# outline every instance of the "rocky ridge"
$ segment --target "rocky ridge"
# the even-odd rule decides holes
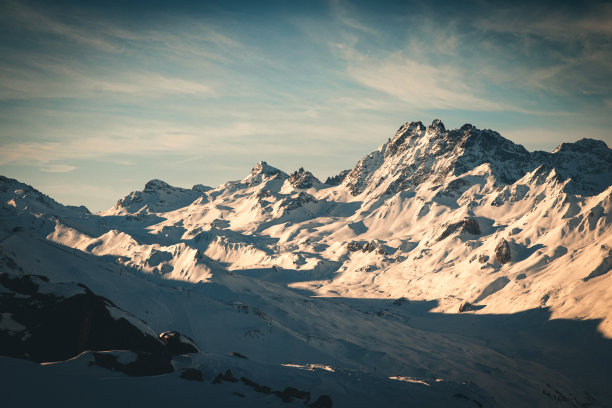
[[[418,378],[430,387],[459,394],[493,407],[499,399],[520,405],[535,398],[541,404],[556,396],[567,406],[598,405],[574,390],[565,375],[586,389],[606,378],[606,352],[596,361],[569,345],[572,335],[549,337],[567,361],[562,365],[543,349],[523,357],[521,350],[540,347],[517,334],[513,344],[490,332],[479,332],[474,340],[465,332],[451,339],[425,322],[429,319],[452,319],[457,312],[474,324],[517,314],[536,316],[544,309],[554,319],[595,326],[600,333],[612,338],[610,251],[612,247],[612,151],[602,142],[585,139],[561,146],[553,152],[531,152],[490,130],[481,130],[469,124],[449,131],[438,119],[426,128],[421,122],[406,122],[395,135],[351,169],[322,183],[302,167],[291,175],[260,161],[243,180],[232,181],[211,189],[197,184],[189,191],[152,179],[142,191],[132,193],[111,210],[97,214],[59,204],[33,188],[11,179],[1,178],[0,266],[20,273],[45,274],[59,281],[77,280],[159,329],[167,330],[169,321],[176,321],[183,336],[166,333],[165,338],[207,345],[202,350],[229,355],[237,393],[267,389],[281,400],[290,384],[262,380],[242,382],[237,366],[294,362],[301,367],[318,363],[355,370],[377,370],[373,377],[396,381]],[[178,366],[181,378],[199,382],[212,381],[231,366],[221,359],[207,372],[203,364]],[[122,369],[131,356],[98,351],[91,362]],[[583,382],[559,366],[593,370]],[[490,385],[487,390],[458,386],[465,378]],[[605,386],[592,386],[605,397]],[[449,377],[442,382],[433,382],[437,375]],[[145,292],[152,300],[139,300]],[[310,384],[294,390],[311,390]]]

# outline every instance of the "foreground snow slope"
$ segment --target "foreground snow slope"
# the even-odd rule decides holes
[[[493,132],[468,125],[450,132],[437,120],[426,128],[419,122],[405,123],[393,138],[360,161],[353,169],[322,183],[303,168],[290,175],[261,161],[244,180],[230,182],[213,189],[199,185],[190,190],[177,188],[155,179],[101,214],[91,214],[85,208],[65,207],[15,179],[0,178],[2,266],[7,270],[48,276],[53,281],[81,283],[148,323],[157,332],[177,330],[193,338],[204,353],[190,363],[211,377],[231,366],[276,389],[297,384],[318,394],[329,394],[335,404],[368,406],[380,400],[397,407],[407,400],[426,406],[534,406],[608,406],[611,400],[609,367],[612,362],[612,230],[612,152],[604,143],[587,139],[561,146],[551,153],[530,152]],[[44,380],[58,370],[80,374],[87,363],[62,363],[51,369],[3,359],[0,365]],[[196,389],[229,406],[240,403],[227,385]],[[317,364],[330,368],[307,375],[299,367]],[[94,371],[81,379],[84,389],[98,378]],[[253,399],[252,406],[281,403],[276,399]],[[176,376],[170,381],[187,395],[192,395]],[[137,389],[127,377],[113,386]],[[248,360],[223,357],[232,351],[247,356]]]

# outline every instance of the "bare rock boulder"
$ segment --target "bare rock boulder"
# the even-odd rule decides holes
[[[498,244],[495,249],[494,253],[496,258],[500,263],[501,264],[505,264],[511,261],[511,252],[510,247],[508,243],[505,239],[502,239]]]

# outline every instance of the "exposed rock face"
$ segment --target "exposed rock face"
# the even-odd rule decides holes
[[[166,374],[174,371],[170,360],[167,355],[156,353],[150,353],[139,351],[115,351],[97,352],[92,352],[94,359],[94,364],[110,370],[122,372],[130,376],[148,376]]]
[[[325,395],[322,395],[314,402],[309,405],[309,407],[314,408],[332,408],[333,404],[332,400],[329,396]]]
[[[503,137],[497,132],[487,129],[481,130],[467,123],[459,129],[447,130],[439,120],[435,120],[430,126],[426,127],[420,122],[408,122],[397,131],[395,137],[361,160],[342,181],[353,195],[376,191],[376,195],[392,194],[413,188],[425,182],[442,183],[450,177],[462,175],[484,164],[488,164],[492,174],[498,183],[511,184],[542,165],[544,169],[555,169],[559,180],[567,180],[566,191],[576,194],[594,195],[599,193],[612,184],[612,151],[602,142],[585,138],[575,143],[565,143],[551,153],[539,151],[531,153],[524,148]],[[460,193],[462,185],[458,184],[449,184],[442,194]],[[576,157],[582,158],[576,162]]]
[[[246,386],[258,393],[270,395],[274,395],[283,401],[283,403],[291,403],[295,400],[302,400],[303,405],[309,404],[308,407],[331,408],[333,405],[331,398],[326,395],[322,395],[314,402],[310,404],[311,394],[309,391],[303,391],[293,387],[287,387],[282,391],[275,391],[269,386],[259,384],[249,378],[242,376],[240,380],[236,379],[230,369],[226,369],[225,373],[218,373],[213,382],[213,384],[220,384],[224,382],[236,383],[239,381]]]
[[[279,174],[280,170],[267,164],[268,163],[264,161],[260,161],[255,165],[251,171],[251,175],[255,175],[262,174],[269,176],[273,176]]]
[[[320,182],[311,172],[307,171],[302,168],[295,172],[290,175],[288,180],[291,185],[295,188],[304,189],[311,188],[315,184],[320,184]]]
[[[217,375],[213,381],[213,384],[218,384],[222,382],[230,382],[234,383],[238,381],[233,375],[230,369],[227,369],[225,373],[221,373],[217,374]]]
[[[252,168],[250,175],[246,178],[252,184],[256,184],[260,182],[265,178],[272,179],[287,179],[288,175],[279,169],[269,165],[264,161],[260,161]]]
[[[338,174],[334,176],[329,177],[326,179],[325,184],[331,185],[333,186],[340,185],[344,180],[350,171],[351,170],[343,170]]]
[[[362,250],[363,246],[358,242],[353,241],[348,243],[347,244],[347,250],[353,252],[357,251]]]
[[[379,247],[377,243],[375,242],[369,242],[363,245],[363,252],[371,252],[378,248]]]
[[[377,240],[373,240],[363,244],[356,241],[352,241],[346,244],[348,250],[352,252],[361,251],[367,253],[375,251],[378,255],[388,255],[394,251],[393,248],[383,245]]]
[[[212,187],[203,185],[204,184],[197,184],[192,187],[192,190],[197,191],[203,193],[212,190]]]
[[[410,303],[408,299],[405,297],[401,297],[392,302],[395,305],[400,306],[407,303]]]
[[[40,362],[61,361],[78,355],[85,350],[135,350],[138,354],[140,361],[155,361],[154,375],[165,368],[172,372],[168,354],[164,345],[147,325],[128,313],[118,308],[109,300],[94,294],[85,285],[73,283],[51,283],[45,276],[0,273],[0,306],[2,320],[0,332],[0,355]],[[114,357],[100,357],[107,362]]]
[[[462,303],[459,308],[459,313],[462,313],[468,311],[474,310],[474,306],[469,302],[465,301],[467,302]]]
[[[159,337],[166,347],[170,355],[177,355],[191,353],[198,353],[199,351],[193,340],[186,336],[178,332],[174,331],[168,331],[160,334]]]
[[[505,239],[502,239],[498,244],[495,249],[494,253],[496,258],[501,264],[505,264],[511,261],[511,252],[510,247],[508,243]]]
[[[129,213],[133,214],[139,212],[145,207],[153,211],[170,211],[188,205],[212,188],[201,185],[195,185],[192,189],[188,189],[172,186],[162,180],[154,179],[146,183],[142,191],[135,191],[117,201],[112,211],[120,213]]]
[[[449,224],[443,232],[438,238],[437,241],[441,241],[459,229],[460,234],[464,232],[473,235],[480,235],[481,231],[478,223],[475,219],[470,218],[463,220],[456,223]]]
[[[301,207],[308,202],[313,202],[317,200],[310,194],[304,192],[300,192],[297,196],[293,197],[288,197],[282,200],[280,207],[284,209],[284,214],[288,212],[296,209]]]
[[[489,257],[488,255],[480,254],[478,257],[478,262],[482,264],[484,264],[489,261]]]
[[[444,197],[456,197],[460,195],[471,186],[471,183],[462,178],[458,178],[449,182],[447,186],[439,191],[438,192],[435,197],[439,199],[439,198]]]
[[[192,381],[197,381],[202,382],[203,380],[203,374],[200,370],[193,368],[186,368],[181,371],[180,378],[181,378]]]
[[[466,232],[473,235],[479,235],[481,234],[481,230],[478,223],[475,219],[469,218],[464,221],[462,226],[461,229],[462,232]]]

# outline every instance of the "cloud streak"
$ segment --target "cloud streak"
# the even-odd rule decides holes
[[[475,90],[467,85],[460,70],[449,65],[443,66],[436,66],[410,57],[401,52],[395,53],[383,59],[367,57],[352,51],[347,54],[348,74],[358,83],[396,97],[414,107],[425,109],[455,109],[489,111],[508,110],[509,106],[489,100],[476,94]]]
[[[453,3],[383,0],[381,4],[342,0],[309,3],[308,8],[288,2],[281,12],[244,3],[235,9],[220,3],[187,10],[185,4],[170,8],[153,1],[145,10],[122,2],[111,7],[99,0],[71,5],[71,0],[56,3],[0,1],[0,21],[5,35],[0,44],[0,172],[13,171],[18,179],[22,173],[44,179],[82,181],[88,177],[104,183],[141,181],[150,176],[179,180],[204,175],[217,181],[243,176],[242,169],[266,159],[288,169],[298,163],[321,175],[347,168],[393,134],[398,125],[409,120],[427,121],[439,116],[450,128],[469,122],[513,136],[531,148],[553,149],[557,142],[592,136],[610,139],[612,95],[612,58],[609,20],[611,7],[599,5],[571,9],[505,4],[490,6],[477,0],[457,6]]]
[[[48,173],[65,173],[70,172],[77,169],[77,167],[75,166],[64,164],[54,164],[42,167],[41,166],[41,170]]]

